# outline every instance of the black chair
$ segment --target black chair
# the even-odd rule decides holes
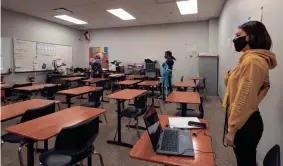
[[[58,135],[57,135],[54,148],[40,155],[39,159],[42,166],[71,166],[77,163],[82,162],[86,157],[88,160],[88,166],[92,165],[92,154],[98,155],[100,160],[100,164],[103,166],[103,160],[101,154],[96,152],[93,144],[99,132],[99,118],[97,117],[62,129]]]
[[[129,129],[131,121],[131,119],[134,119],[135,121],[135,125],[137,132],[137,136],[140,137],[138,122],[138,117],[142,116],[146,111],[147,109],[147,94],[140,96],[136,98],[134,102],[134,106],[130,106],[126,108],[121,112],[121,117],[119,118],[125,117],[129,118],[128,129]]]
[[[7,95],[5,98],[5,101],[9,101],[10,103],[17,102],[17,101],[30,99],[30,94],[18,91],[19,90],[15,90],[15,88],[18,88],[28,86],[32,86],[32,83],[26,83],[24,84],[14,84],[11,89],[8,90]]]
[[[41,107],[27,110],[23,115],[20,122],[21,123],[28,121],[44,116],[55,112],[55,103],[51,103],[51,104]],[[7,133],[1,136],[1,147],[5,142],[12,143],[19,143],[20,145],[18,149],[18,153],[20,164],[22,166],[23,166],[23,162],[21,150],[24,144],[25,146],[28,141],[30,140],[22,136],[11,133]]]
[[[263,162],[263,166],[279,166],[281,165],[280,154],[280,146],[278,145],[276,145],[270,149],[266,155]]]
[[[102,108],[104,107],[100,105],[102,105],[103,93],[103,89],[100,89],[102,90],[92,92],[91,95],[90,95],[87,103],[80,105],[82,106],[94,108],[98,108],[98,107]],[[104,120],[105,118],[106,123],[108,123],[107,118],[105,112],[103,114],[104,116]]]
[[[179,87],[178,86],[177,91],[184,91],[184,88]],[[184,76],[182,76],[180,80],[182,82],[183,82]]]
[[[56,93],[59,89],[58,85],[50,87],[45,87],[41,92],[41,96],[48,100],[55,100],[55,97]]]
[[[206,99],[206,76],[202,81],[198,81],[200,82],[198,83],[196,89],[200,94],[202,96]]]

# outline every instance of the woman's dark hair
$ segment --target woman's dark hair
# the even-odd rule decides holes
[[[171,51],[167,51],[164,53],[170,57],[172,57],[172,52]]]
[[[166,50],[165,55],[168,55],[171,59],[175,60],[177,59],[173,56],[171,51],[167,51]]]
[[[272,41],[270,36],[264,24],[258,21],[250,21],[238,27],[243,30],[247,33],[247,34],[249,38],[249,42],[248,43],[251,49],[263,49],[270,50],[272,45]]]

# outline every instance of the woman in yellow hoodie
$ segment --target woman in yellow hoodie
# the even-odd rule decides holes
[[[227,87],[225,96],[222,104],[227,107],[226,118],[226,123],[225,131],[227,144],[234,148],[238,166],[256,166],[256,149],[262,135],[263,129],[263,122],[258,107],[261,102],[267,93],[270,86],[269,79],[269,69],[275,68],[277,64],[275,54],[270,51],[272,45],[272,41],[268,32],[262,23],[257,21],[251,21],[239,26],[235,39],[233,40],[236,51],[244,53],[239,59],[239,63],[236,68],[227,72],[225,79],[225,83]]]

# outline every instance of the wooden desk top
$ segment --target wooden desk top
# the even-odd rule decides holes
[[[101,90],[102,88],[103,87],[87,86],[82,86],[84,87],[79,87],[71,89],[64,90],[56,92],[58,93],[56,94],[69,95],[79,95],[95,91]]]
[[[3,106],[1,108],[1,121],[3,121],[18,117],[22,115],[25,111],[29,109],[41,107],[49,104],[53,102],[58,103],[60,103],[61,102],[57,100],[53,100],[37,99],[33,99],[29,100],[12,104]]]
[[[63,78],[60,80],[69,81],[77,81],[85,77],[70,77],[68,78]]]
[[[142,79],[146,77],[145,75],[128,75],[127,77],[131,79]]]
[[[144,81],[138,84],[140,86],[158,86],[160,83],[160,81]]]
[[[195,151],[195,157],[170,156],[156,154],[153,148],[149,137],[148,132],[144,132],[144,133],[140,139],[133,148],[130,153],[130,156],[135,159],[143,160],[147,161],[161,164],[165,165],[184,166],[215,166],[215,163],[213,153],[202,153],[198,151]],[[195,150],[199,150],[205,152],[212,152],[212,150],[211,139],[206,135],[210,135],[209,134],[208,130],[206,130],[192,129],[191,132],[197,134],[197,137],[193,136],[192,137],[194,148]],[[161,122],[163,129],[168,123],[169,125],[168,116],[164,115],[159,115],[159,118]],[[204,123],[208,123],[204,120],[200,120]]]
[[[113,99],[130,100],[133,99],[143,94],[147,93],[147,91],[145,90],[129,89],[126,89],[119,91],[111,94],[107,96],[104,97],[108,98]]]
[[[179,103],[196,104],[200,104],[200,96],[198,92],[184,92],[174,91],[167,97],[166,101],[168,102]]]
[[[1,84],[1,89],[12,88],[13,85],[5,83],[3,84]]]
[[[91,79],[81,80],[84,82],[95,83],[101,81],[105,81],[109,79],[106,78],[89,78]]]
[[[117,78],[125,76],[125,74],[112,74],[107,77],[116,78]]]
[[[80,106],[75,106],[70,108],[59,111],[33,120],[9,127],[5,130],[8,132],[21,135],[25,137],[32,138],[30,139],[41,141],[46,140],[58,134],[62,128],[76,124],[97,116],[98,116],[106,111],[105,110],[100,108],[92,108]]]
[[[195,88],[196,86],[197,85],[193,82],[176,82],[175,85],[175,87],[190,87]]]
[[[133,85],[138,83],[142,81],[140,80],[126,80],[118,82],[115,84],[122,85]]]
[[[189,77],[189,79],[194,80],[204,80],[205,78],[206,77],[198,76],[192,76],[194,77]]]
[[[23,87],[15,88],[16,90],[27,91],[34,91],[44,89],[46,87],[51,87],[59,85],[57,84],[36,84],[38,85],[27,86]]]

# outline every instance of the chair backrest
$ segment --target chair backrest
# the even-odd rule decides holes
[[[54,97],[56,93],[57,92],[59,87],[58,86],[57,84],[56,86],[46,87],[43,89],[43,93],[44,97]]]
[[[279,166],[281,165],[280,154],[280,146],[278,145],[276,145],[270,149],[266,155],[263,162],[263,166]]]
[[[98,81],[100,82],[96,82],[96,86],[98,87],[102,87],[104,90],[106,82],[107,81]]]
[[[183,82],[184,76],[182,76],[180,81]]]
[[[137,109],[145,109],[146,111],[147,107],[147,94],[145,94],[136,98],[134,104]]]
[[[49,104],[45,106],[37,108],[32,109],[28,109],[23,115],[20,122],[22,123],[27,121],[31,120],[47,115],[55,112],[55,103],[50,103],[52,104]]]
[[[80,153],[83,152],[91,147],[97,136],[99,132],[99,117],[95,117],[86,121],[76,124],[75,125],[63,128],[57,136],[55,143],[55,148],[57,152],[58,149],[58,151],[67,155],[75,155]]]
[[[100,90],[92,92],[90,96],[89,97],[89,102],[100,103],[102,101],[103,93],[103,89]]]

